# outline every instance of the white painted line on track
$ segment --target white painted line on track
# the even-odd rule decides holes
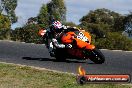
[[[102,50],[106,50],[118,52],[132,52],[132,51],[128,51],[120,50],[116,50],[104,49],[99,49]]]

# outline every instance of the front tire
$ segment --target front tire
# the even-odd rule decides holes
[[[88,58],[92,61],[97,64],[101,64],[105,62],[105,57],[99,49],[95,49],[93,50],[89,50],[91,51],[87,53],[91,53],[90,54]]]

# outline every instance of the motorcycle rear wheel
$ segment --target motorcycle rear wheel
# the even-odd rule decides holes
[[[65,61],[66,59],[65,55],[61,52],[60,53],[60,49],[57,49],[55,53],[56,62],[57,61]]]

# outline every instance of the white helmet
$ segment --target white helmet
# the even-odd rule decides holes
[[[52,26],[56,29],[61,29],[63,27],[60,21],[54,21],[52,24]]]

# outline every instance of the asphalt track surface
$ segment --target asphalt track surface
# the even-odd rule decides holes
[[[31,44],[15,42],[4,41],[0,41],[0,62],[5,62],[19,64],[31,66],[41,67],[44,68],[54,70],[66,72],[73,73],[77,74],[78,72],[78,68],[80,65],[85,69],[87,74],[130,74],[132,78],[132,52],[118,51],[105,50],[101,50],[103,54],[104,54],[106,58],[106,62],[102,64],[94,64],[92,61],[88,60],[87,62],[85,61],[72,60],[68,60],[64,62],[57,62],[56,63],[55,58],[50,57],[48,52],[45,46],[41,44]]]

